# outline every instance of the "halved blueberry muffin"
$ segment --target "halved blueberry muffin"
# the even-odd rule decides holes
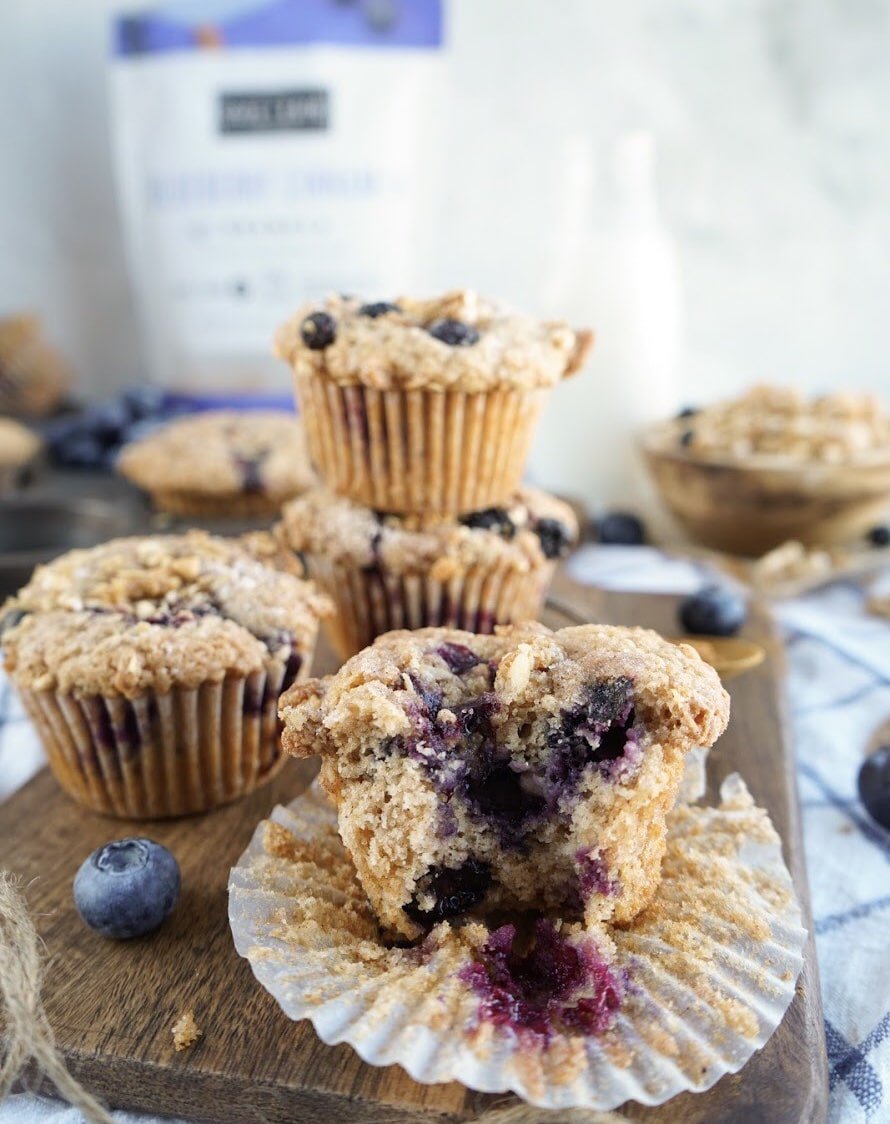
[[[675,802],[688,750],[713,743],[728,722],[729,700],[715,672],[688,646],[672,644],[649,630],[589,625],[553,632],[538,623],[499,629],[493,637],[437,628],[387,634],[347,662],[334,677],[296,685],[282,696],[283,745],[294,756],[322,755],[321,783],[337,804],[340,833],[383,929],[413,939],[438,921],[468,913],[535,908],[565,916],[627,921],[645,907],[658,885],[665,842],[665,815]]]

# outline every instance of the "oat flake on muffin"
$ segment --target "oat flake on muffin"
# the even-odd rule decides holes
[[[727,725],[730,701],[715,672],[690,647],[674,645],[648,630],[590,625],[553,632],[536,624],[499,629],[491,638],[443,629],[390,633],[346,663],[334,677],[297,685],[281,698],[285,749],[297,756],[322,755],[321,783],[337,804],[340,833],[383,928],[411,938],[445,918],[478,911],[532,908],[585,919],[627,921],[643,909],[657,888],[665,842],[665,816],[676,800],[687,753],[695,746],[711,745]]]

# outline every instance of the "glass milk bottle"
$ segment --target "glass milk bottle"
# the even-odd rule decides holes
[[[529,464],[529,480],[547,489],[580,500],[590,511],[623,508],[654,517],[654,501],[637,446],[639,430],[649,422],[673,414],[679,406],[676,382],[682,334],[682,292],[674,244],[658,218],[654,141],[650,132],[634,131],[623,134],[614,146],[601,190],[595,194],[595,209],[590,206],[594,178],[590,145],[574,139],[567,152],[562,242],[543,295],[546,314],[568,318],[575,326],[592,327],[596,333],[596,343],[584,371],[556,387],[544,415]]]

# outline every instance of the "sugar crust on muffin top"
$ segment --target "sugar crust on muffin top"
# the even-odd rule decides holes
[[[227,674],[245,675],[306,650],[314,641],[319,616],[328,613],[331,603],[308,582],[264,564],[239,543],[194,531],[187,534],[116,539],[95,548],[73,551],[36,570],[30,582],[4,605],[0,622],[5,666],[19,686],[33,689],[133,697],[150,690],[161,692],[223,679]]]
[[[277,331],[275,353],[290,363],[297,375],[323,375],[342,386],[361,384],[379,389],[458,390],[471,393],[511,387],[528,389],[553,386],[582,367],[594,337],[586,330],[575,331],[565,322],[540,320],[513,313],[483,299],[471,290],[459,290],[426,300],[401,297],[395,301],[366,305],[356,298],[332,295],[323,301],[304,306]],[[308,318],[320,313],[329,319],[323,323],[332,340],[325,346],[304,327]],[[460,325],[451,335],[442,323]]]

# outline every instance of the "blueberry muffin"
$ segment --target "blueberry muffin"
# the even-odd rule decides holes
[[[308,673],[320,617],[329,606],[309,583],[265,565],[238,543],[193,532],[185,535],[118,539],[91,549],[73,551],[36,570],[29,584],[5,604],[0,622],[5,667],[39,733],[57,779],[72,797],[94,810],[127,817],[154,818],[203,811],[242,795],[275,774],[282,762],[276,708],[279,692]]]
[[[676,800],[687,753],[695,746],[710,746],[727,725],[730,701],[715,672],[688,646],[672,644],[649,630],[590,625],[553,632],[538,624],[505,627],[488,637],[443,628],[389,633],[346,663],[334,677],[295,685],[281,699],[285,749],[296,756],[322,755],[320,782],[337,805],[340,834],[383,929],[410,939],[449,916],[531,908],[594,920],[628,921],[645,907],[657,888],[665,842],[665,816]]]
[[[13,490],[26,479],[42,448],[42,441],[33,431],[13,419],[0,417],[0,493]]]
[[[578,537],[577,520],[570,506],[542,492],[528,489],[518,491],[507,505],[454,517],[436,515],[410,516],[385,515],[318,488],[286,505],[277,532],[282,541],[304,558],[311,577],[334,599],[336,614],[326,625],[344,659],[371,643],[378,634],[395,629],[440,625],[490,634],[496,625],[537,618],[557,559],[566,555]]]
[[[53,412],[65,398],[70,384],[70,372],[64,360],[44,339],[39,319],[31,314],[19,314],[0,319],[0,413],[24,416],[44,416]]]
[[[366,506],[394,513],[456,513],[504,504],[518,488],[536,420],[552,387],[582,367],[593,336],[560,322],[544,322],[506,312],[466,290],[427,300],[366,303],[339,295],[303,309],[277,333],[276,353],[292,365],[312,460],[328,487]]]
[[[277,514],[283,502],[301,493],[315,482],[307,457],[301,423],[290,414],[274,411],[210,411],[172,421],[158,431],[125,447],[118,460],[118,471],[149,494],[157,508],[175,515],[236,518]]]

